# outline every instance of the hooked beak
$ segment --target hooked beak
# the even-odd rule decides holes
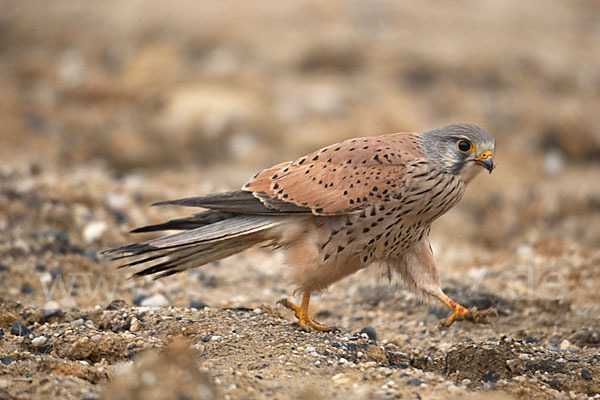
[[[483,167],[489,171],[490,175],[495,167],[491,151],[488,150],[484,152],[479,156],[477,157],[473,160]]]

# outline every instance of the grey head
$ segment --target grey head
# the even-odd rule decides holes
[[[469,182],[481,169],[478,167],[484,167],[490,174],[495,167],[493,156],[495,148],[495,139],[491,134],[482,128],[473,124],[455,123],[427,132],[419,134],[420,147],[426,157],[438,163],[449,173],[460,176],[465,182]]]

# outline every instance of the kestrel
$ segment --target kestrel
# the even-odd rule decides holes
[[[454,124],[423,133],[399,133],[351,139],[328,146],[296,160],[282,163],[257,173],[240,190],[162,202],[155,204],[201,207],[207,210],[197,214],[135,229],[134,233],[177,229],[182,232],[106,251],[114,259],[142,256],[122,266],[142,265],[146,267],[133,276],[156,274],[158,279],[235,254],[254,246],[285,248],[291,283],[304,295],[300,306],[282,299],[280,303],[294,311],[302,329],[330,330],[316,321],[307,313],[311,294],[325,289],[333,283],[374,263],[382,264],[401,277],[407,287],[423,297],[432,296],[445,303],[454,313],[440,323],[440,327],[449,327],[456,319],[486,324],[496,314],[494,309],[482,311],[464,308],[445,295],[441,288],[438,272],[429,241],[429,234],[432,222],[453,207],[462,197],[468,184],[482,168],[491,173],[495,166],[492,158],[495,142],[492,135],[480,127],[469,124]]]

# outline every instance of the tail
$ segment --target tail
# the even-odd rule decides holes
[[[215,211],[207,211],[184,218],[180,218],[156,225],[136,229],[132,232],[144,232],[168,229],[177,229],[181,232],[147,241],[105,251],[104,254],[115,260],[137,257],[142,257],[121,266],[121,268],[137,265],[145,265],[144,269],[133,274],[139,276],[161,273],[155,277],[160,278],[205,264],[238,253],[263,242],[276,240],[277,236],[273,229],[283,223],[286,218],[264,215],[246,215]]]

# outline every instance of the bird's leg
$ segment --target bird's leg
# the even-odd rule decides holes
[[[305,292],[303,295],[301,306],[297,306],[286,299],[282,299],[278,301],[278,303],[289,309],[294,311],[296,316],[298,320],[299,325],[306,331],[310,331],[309,325],[313,328],[317,330],[324,331],[331,331],[336,329],[335,327],[331,327],[321,324],[317,322],[309,315],[308,311],[310,299],[310,292]]]
[[[467,321],[478,324],[491,324],[491,319],[498,316],[497,309],[491,308],[484,310],[479,310],[475,307],[468,309],[452,300],[442,292],[435,296],[450,308],[454,312],[451,316],[441,321],[438,326],[439,329],[447,329],[456,321],[466,320]]]

